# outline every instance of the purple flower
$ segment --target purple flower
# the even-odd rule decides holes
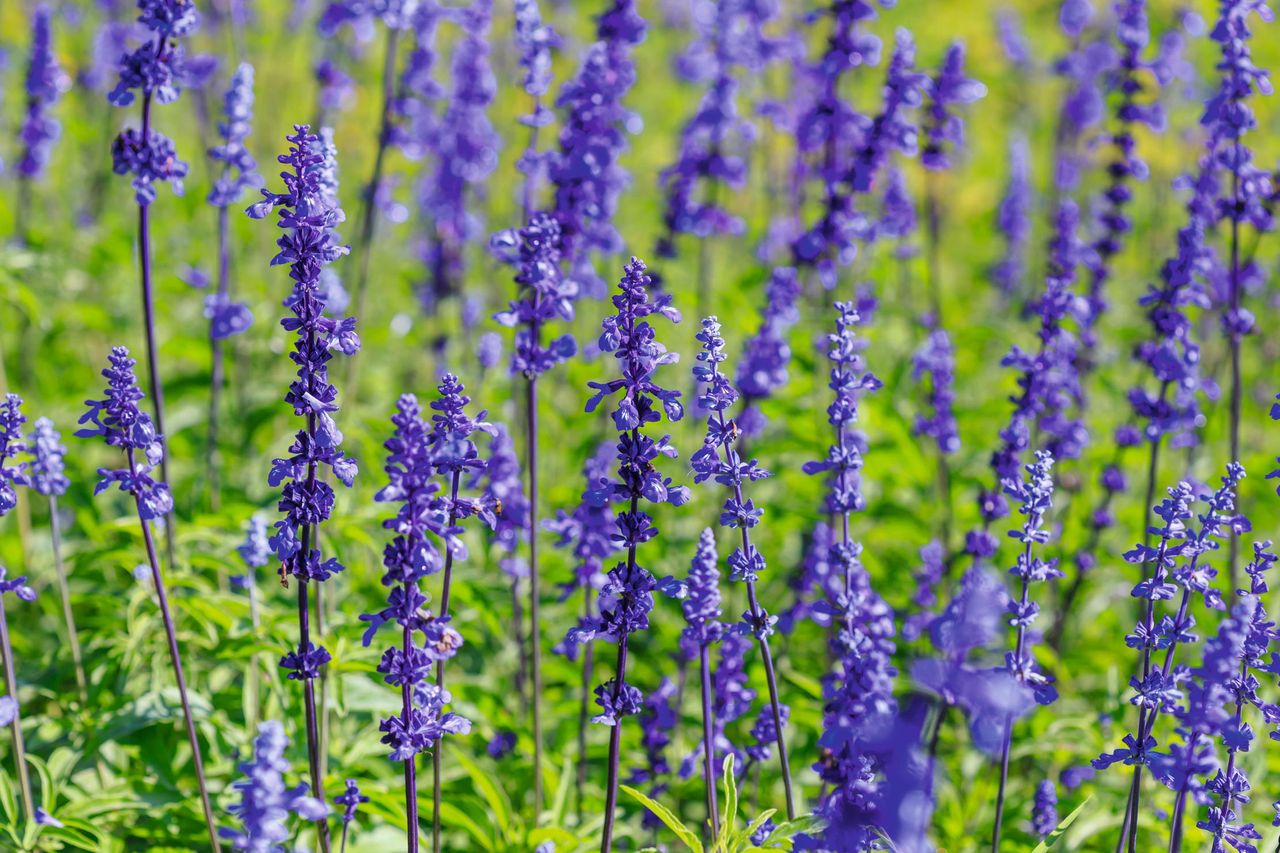
[[[144,116],[150,115],[146,106],[153,99],[162,105],[176,101],[188,74],[184,49],[177,39],[193,32],[198,24],[199,17],[193,0],[137,0],[139,23],[146,28],[149,39],[121,57],[117,85],[108,95],[109,102],[120,107],[130,106],[135,99],[135,91],[140,92],[144,100]],[[187,164],[177,159],[173,142],[144,123],[142,130],[129,128],[117,136],[112,146],[113,168],[116,174],[132,174],[136,199],[140,206],[148,206],[155,198],[155,182],[171,181],[177,194],[182,192],[182,178],[187,174]]]
[[[1055,145],[1055,187],[1064,191],[1074,188],[1078,182],[1083,155],[1079,149],[1080,141],[1089,129],[1103,118],[1105,106],[1101,83],[1116,65],[1117,59],[1113,48],[1107,40],[1087,34],[1086,29],[1093,15],[1092,4],[1087,0],[1064,0],[1060,12],[1060,26],[1071,41],[1071,49],[1053,64],[1054,73],[1065,80],[1068,89],[1060,105]]]
[[[210,159],[223,164],[222,173],[216,181],[208,197],[209,203],[216,207],[227,208],[239,202],[246,190],[260,187],[263,179],[256,173],[257,163],[245,145],[251,130],[254,100],[254,67],[247,63],[241,63],[234,73],[224,97],[224,117],[218,126],[222,142],[209,150]]]
[[[777,729],[771,709],[767,706],[763,706],[750,732],[751,741],[746,748],[746,752],[750,759],[759,762],[766,762],[772,758],[773,750],[777,740]],[[779,711],[784,727],[789,720],[790,710],[787,705],[779,705]]]
[[[558,535],[557,547],[571,547],[571,552],[577,563],[569,580],[561,586],[561,599],[567,599],[577,588],[585,589],[588,609],[592,590],[598,589],[604,580],[605,563],[619,548],[613,537],[617,530],[616,517],[610,505],[611,495],[599,493],[600,488],[608,479],[610,463],[613,456],[613,445],[603,442],[584,464],[583,473],[586,489],[580,502],[570,515],[559,511],[556,518],[543,520],[543,527]],[[572,654],[577,648],[558,648],[556,650]]]
[[[126,347],[113,347],[109,357],[109,366],[101,372],[108,382],[104,399],[86,401],[88,409],[77,423],[91,425],[76,431],[75,436],[83,438],[102,437],[107,445],[125,450],[129,467],[122,469],[98,468],[100,479],[95,488],[95,494],[100,494],[114,484],[121,490],[134,496],[144,519],[162,518],[172,510],[173,502],[168,485],[153,479],[150,474],[163,458],[162,438],[156,431],[149,415],[139,409],[138,404],[144,397],[133,371],[135,360],[129,357]]]
[[[361,793],[356,780],[347,778],[345,791],[341,794],[334,797],[335,805],[343,806],[342,820],[344,825],[351,823],[354,819],[360,805],[369,801],[370,797]]]
[[[1042,839],[1050,835],[1056,828],[1058,823],[1057,802],[1057,792],[1054,783],[1048,779],[1043,779],[1037,786],[1034,796],[1032,814],[1032,830],[1035,835]]]
[[[486,746],[486,752],[493,759],[500,760],[511,754],[514,750],[517,740],[515,732],[503,730],[495,733]]]
[[[928,83],[928,100],[924,130],[926,141],[921,152],[921,162],[928,170],[948,170],[951,165],[947,145],[959,149],[964,144],[964,125],[961,116],[953,111],[953,107],[972,104],[986,95],[986,86],[979,81],[967,78],[964,71],[965,51],[962,42],[953,42],[948,48],[938,72]]]
[[[745,224],[721,202],[717,203],[718,185],[739,190],[746,181],[748,155],[756,134],[753,125],[739,116],[737,97],[739,87],[738,68],[750,74],[761,73],[765,65],[778,51],[762,30],[776,11],[774,6],[741,0],[704,4],[695,19],[698,35],[677,66],[693,79],[708,83],[696,110],[682,128],[676,160],[659,174],[665,195],[664,219],[665,230],[656,250],[662,257],[674,257],[676,234],[692,234],[700,238],[721,234],[742,234]]]
[[[4,566],[0,564],[0,598],[10,593],[14,593],[21,600],[31,602],[36,599],[36,592],[26,583],[27,579],[26,575],[11,579],[7,579],[7,571]]]
[[[494,526],[494,540],[506,555],[500,562],[500,568],[514,580],[527,575],[528,569],[517,556],[522,544],[528,541],[531,523],[529,502],[525,494],[521,476],[522,468],[513,442],[506,428],[501,425],[494,425],[494,434],[488,445],[488,462],[483,473],[487,482],[486,496],[499,508]]]
[[[222,828],[218,835],[230,841],[234,849],[264,853],[281,849],[281,843],[289,839],[291,835],[285,823],[291,813],[306,821],[321,820],[327,816],[328,808],[325,803],[308,795],[308,787],[304,782],[293,788],[286,788],[283,776],[290,766],[284,755],[288,742],[283,727],[279,722],[269,720],[260,724],[255,742],[252,759],[238,766],[246,778],[231,785],[240,793],[240,801],[227,809],[242,824],[240,829]]]
[[[719,640],[723,631],[723,625],[719,620],[722,612],[719,584],[720,577],[715,537],[711,528],[703,528],[688,576],[688,595],[681,604],[687,624],[682,634],[682,643],[687,643],[696,648],[707,648]]]
[[[511,366],[512,372],[531,380],[576,354],[576,343],[571,335],[566,334],[545,344],[542,340],[542,328],[546,322],[557,319],[571,322],[574,316],[574,300],[577,296],[577,284],[562,278],[560,263],[561,258],[562,234],[559,221],[551,214],[539,212],[532,215],[527,225],[517,231],[505,231],[494,236],[491,245],[497,254],[517,267],[515,279],[520,291],[518,299],[510,301],[508,310],[496,314],[494,319],[503,326],[518,327]]]
[[[646,767],[634,769],[628,781],[630,785],[648,784],[650,796],[658,800],[668,789],[668,783],[662,779],[672,772],[665,753],[671,742],[671,734],[679,719],[676,703],[677,695],[676,684],[668,678],[664,678],[658,687],[644,699],[639,719],[642,735],[642,744],[646,757]],[[645,821],[646,826],[655,828],[662,823],[649,813]]]
[[[61,124],[50,115],[50,111],[64,92],[70,88],[70,79],[58,64],[52,48],[51,29],[51,11],[47,5],[37,5],[33,18],[30,58],[26,78],[27,106],[18,137],[24,149],[17,166],[19,175],[27,179],[37,179],[43,175],[54,146],[61,133]]]
[[[622,241],[613,224],[619,197],[630,178],[620,164],[627,133],[639,124],[621,102],[637,78],[630,53],[644,39],[645,25],[634,10],[634,0],[616,0],[598,20],[597,41],[587,48],[576,76],[565,82],[555,103],[563,115],[556,154],[550,159],[549,176],[554,189],[555,214],[561,225],[566,266],[581,292],[594,298],[603,298],[607,290],[590,263],[590,253],[614,254],[621,250]]]
[[[912,434],[928,436],[937,443],[940,453],[945,455],[956,452],[960,447],[958,428],[953,410],[955,358],[949,336],[943,328],[932,330],[913,358],[912,379],[917,382],[928,375],[928,406],[931,412],[917,415]]]
[[[787,334],[799,319],[797,304],[802,290],[797,271],[790,267],[778,267],[773,270],[766,286],[765,305],[761,314],[761,323],[755,334],[747,340],[736,376],[736,383],[744,398],[743,411],[738,420],[739,426],[747,436],[757,435],[764,427],[767,421],[757,406],[761,401],[770,397],[789,380],[788,370],[792,353]]]
[[[927,76],[915,71],[915,45],[909,30],[900,27],[895,33],[895,48],[887,70],[882,110],[872,122],[854,159],[848,179],[853,189],[858,192],[869,192],[877,174],[887,161],[891,152],[896,151],[912,157],[918,148],[918,129],[904,114],[909,110],[921,105],[928,82]]]
[[[8,393],[0,405],[0,516],[7,514],[17,505],[16,487],[31,485],[26,471],[28,463],[16,461],[17,455],[27,450],[22,433],[22,426],[27,420],[21,409],[23,401],[17,394]],[[15,460],[13,465],[5,466],[11,460]]]
[[[421,257],[429,273],[421,298],[425,306],[432,308],[461,288],[462,246],[484,231],[477,211],[468,205],[467,198],[497,167],[501,140],[486,113],[496,94],[497,83],[489,60],[490,46],[491,0],[478,0],[455,13],[462,32],[452,55],[451,75],[454,85],[438,124],[434,126],[431,147],[436,168],[419,184],[418,199],[423,216],[435,225]]]
[[[1030,176],[1030,158],[1027,141],[1024,135],[1016,134],[1011,137],[1009,153],[1009,178],[1004,195],[997,210],[996,225],[1006,241],[1004,256],[991,269],[991,278],[1005,297],[1010,297],[1022,289],[1027,270],[1027,255],[1031,224],[1030,219],[1033,200]]]
[[[52,422],[47,418],[41,417],[36,420],[29,438],[28,446],[33,457],[30,463],[29,472],[30,486],[40,494],[52,497],[62,496],[71,483],[65,474],[64,458],[66,450]]]
[[[325,301],[319,290],[322,269],[348,252],[347,248],[336,243],[333,228],[345,218],[327,189],[329,170],[319,139],[304,125],[295,125],[295,133],[287,137],[291,149],[277,159],[288,168],[282,174],[284,193],[262,189],[263,200],[248,208],[250,217],[261,220],[278,207],[278,226],[283,230],[272,265],[289,264],[293,290],[285,304],[293,315],[280,321],[284,329],[297,335],[291,357],[297,367],[297,377],[284,397],[296,416],[306,419],[289,448],[289,457],[274,459],[267,483],[284,489],[278,508],[283,513],[269,542],[282,564],[281,571],[300,580],[300,594],[306,596],[306,582],[322,582],[345,568],[335,556],[322,561],[317,527],[332,515],[335,496],[333,488],[318,472],[327,466],[338,480],[350,488],[358,469],[355,462],[341,451],[343,436],[332,415],[338,411],[336,387],[329,382],[328,365],[335,351],[351,356],[360,349],[354,317],[338,321],[325,316]],[[311,680],[330,656],[321,646],[313,646],[304,632],[297,650],[284,656],[280,664],[296,679]]]

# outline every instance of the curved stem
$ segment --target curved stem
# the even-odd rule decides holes
[[[221,850],[208,793],[200,746],[190,706],[180,651],[176,635],[175,624],[169,607],[165,585],[150,527],[145,517],[141,497],[136,491],[133,496],[159,606],[166,633],[169,652],[184,717],[186,732],[191,750],[199,790],[199,794],[212,850],[217,853]],[[129,471],[136,471],[133,449],[126,449]]]
[[[528,444],[528,469],[530,517],[529,522],[529,605],[530,619],[529,640],[531,683],[530,705],[532,716],[534,754],[533,767],[533,793],[534,825],[538,824],[542,806],[542,754],[541,695],[542,691],[540,621],[540,592],[538,550],[538,434],[538,406],[537,375],[530,377],[526,383],[526,409]],[[535,347],[539,342],[539,325],[535,320],[531,329]],[[535,313],[538,298],[535,291]]]

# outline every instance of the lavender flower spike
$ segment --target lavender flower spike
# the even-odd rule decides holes
[[[128,128],[117,136],[112,145],[113,172],[120,175],[131,174],[138,210],[138,246],[141,290],[146,338],[148,381],[158,435],[165,436],[163,385],[159,372],[151,266],[150,206],[156,199],[156,183],[169,181],[177,194],[182,192],[182,180],[188,172],[187,163],[178,159],[174,142],[151,127],[153,103],[168,104],[177,100],[185,74],[185,53],[179,38],[190,35],[200,21],[194,0],[137,0],[138,21],[147,31],[149,40],[121,57],[117,84],[106,96],[117,107],[129,107],[135,100],[135,92],[141,93],[141,128]],[[174,564],[173,520],[170,516],[165,527],[166,551],[170,565]],[[167,463],[161,458],[161,479],[168,481]]]
[[[151,575],[167,637],[170,657],[180,698],[211,847],[217,853],[220,849],[205,779],[201,750],[190,708],[183,666],[174,621],[170,611],[166,589],[149,522],[162,518],[172,510],[172,499],[168,485],[150,476],[163,457],[163,440],[148,415],[138,407],[143,397],[133,370],[135,363],[124,346],[116,346],[110,353],[108,367],[101,372],[108,382],[103,400],[86,400],[87,410],[78,423],[87,425],[75,433],[81,438],[101,437],[107,445],[124,450],[126,467],[122,469],[100,468],[95,494],[100,494],[114,485],[133,498],[146,550]]]
[[[70,88],[71,80],[58,64],[52,45],[50,8],[42,3],[36,7],[32,24],[31,50],[26,79],[26,110],[19,132],[22,152],[16,168],[20,179],[16,230],[25,243],[27,215],[30,209],[31,183],[41,179],[46,169],[54,147],[61,134],[61,124],[49,114],[63,93]]]
[[[218,266],[217,289],[205,299],[205,315],[210,321],[211,370],[206,461],[206,473],[210,490],[212,508],[217,511],[220,501],[220,481],[217,455],[219,399],[224,383],[224,340],[247,330],[254,320],[247,304],[232,301],[230,290],[230,258],[229,208],[240,201],[245,191],[260,187],[263,179],[256,173],[257,163],[246,147],[253,115],[254,93],[254,68],[244,62],[237,67],[224,98],[224,120],[218,125],[222,142],[208,151],[211,159],[222,164],[221,172],[208,196],[208,202],[217,209],[218,245]]]
[[[752,543],[750,530],[758,524],[764,512],[744,496],[742,484],[766,478],[771,474],[758,466],[755,460],[744,461],[737,450],[738,428],[724,413],[737,402],[739,394],[718,366],[727,358],[718,320],[714,316],[702,320],[702,329],[695,337],[703,344],[692,372],[696,381],[704,389],[697,402],[708,412],[706,436],[702,447],[690,460],[697,484],[710,479],[731,489],[731,495],[725,500],[720,518],[721,526],[739,530],[741,543],[728,558],[731,580],[745,583],[749,608],[736,628],[739,632],[756,638],[764,665],[774,719],[776,742],[785,791],[788,820],[795,819],[790,769],[771,650],[768,640],[777,621],[758,601],[757,582],[766,565],[765,559]]]
[[[321,583],[345,568],[334,556],[322,561],[317,527],[332,515],[335,493],[320,470],[329,468],[337,480],[350,488],[357,473],[357,464],[340,450],[343,436],[332,416],[337,410],[337,389],[329,382],[328,363],[337,351],[350,357],[360,349],[354,318],[336,320],[325,316],[326,301],[320,290],[323,268],[347,253],[348,248],[337,244],[333,230],[345,217],[326,187],[328,171],[319,139],[304,125],[295,125],[288,152],[277,159],[288,168],[281,173],[285,192],[262,189],[263,200],[248,208],[249,216],[260,220],[279,207],[279,251],[271,264],[289,264],[293,288],[285,304],[294,316],[283,319],[281,325],[296,336],[291,358],[297,366],[297,376],[284,398],[296,416],[304,419],[286,458],[275,458],[267,481],[273,487],[284,487],[278,507],[283,514],[269,542],[281,563],[282,580],[291,574],[298,582],[299,646],[281,659],[281,667],[290,670],[289,678],[303,682],[311,787],[316,796],[323,799],[314,681],[330,658],[327,650],[311,641],[309,593],[310,582]],[[328,821],[319,823],[321,853],[329,853]]]
[[[273,853],[285,848],[281,845],[291,837],[285,822],[291,813],[307,821],[323,820],[328,815],[328,806],[322,801],[308,795],[307,785],[302,783],[291,789],[285,787],[284,774],[290,767],[284,756],[288,741],[280,722],[268,720],[260,724],[251,759],[238,767],[247,777],[231,786],[240,793],[240,801],[227,809],[242,824],[240,829],[223,828],[218,833],[230,842],[235,850],[251,853]]]
[[[599,596],[600,615],[570,630],[569,642],[606,638],[617,642],[618,652],[615,676],[595,689],[601,713],[592,720],[611,727],[609,768],[601,853],[611,853],[616,806],[622,717],[638,713],[644,694],[625,680],[630,635],[648,629],[655,588],[675,597],[683,595],[683,586],[669,578],[659,581],[637,561],[638,546],[659,535],[648,514],[640,508],[641,501],[681,506],[689,499],[688,487],[674,486],[654,465],[660,456],[673,457],[677,454],[666,435],[656,440],[642,433],[642,426],[660,421],[663,415],[673,422],[684,417],[679,391],[665,389],[655,382],[656,369],[679,360],[660,343],[648,318],[657,314],[677,323],[680,318],[667,293],[652,298],[647,290],[651,282],[643,262],[634,257],[626,267],[612,301],[617,312],[604,318],[599,343],[602,352],[614,354],[621,377],[587,383],[595,391],[585,407],[592,413],[606,398],[618,397],[611,416],[619,436],[617,444],[617,478],[603,480],[591,494],[594,503],[612,500],[627,508],[618,513],[616,538],[626,550],[626,558],[609,571]]]
[[[50,514],[51,544],[69,646],[71,651],[81,702],[87,704],[87,685],[78,633],[71,604],[66,568],[62,559],[61,536],[61,520],[59,515],[58,500],[71,484],[65,473],[64,458],[66,451],[59,434],[50,419],[42,417],[37,419],[29,436],[28,447],[33,457],[28,469],[31,489],[48,498]]]
[[[1054,459],[1049,452],[1041,450],[1036,452],[1036,462],[1026,466],[1027,478],[1017,481],[1004,481],[1005,493],[1018,500],[1024,520],[1020,529],[1009,531],[1009,536],[1022,543],[1023,549],[1010,573],[1020,578],[1020,596],[1008,603],[1009,623],[1017,629],[1013,653],[1006,656],[1006,669],[1024,689],[1029,690],[1038,704],[1051,704],[1056,698],[1056,691],[1051,685],[1052,679],[1039,671],[1029,645],[1028,634],[1040,612],[1040,606],[1030,598],[1031,583],[1054,580],[1062,576],[1056,560],[1044,561],[1034,556],[1034,546],[1046,544],[1051,532],[1045,528],[1045,518],[1052,505],[1054,486],[1052,475]],[[1013,716],[1005,718],[1001,759],[1001,773],[991,848],[994,853],[999,851],[1010,754]]]
[[[34,801],[28,773],[18,700],[15,667],[4,604],[4,596],[11,591],[24,601],[34,601],[35,593],[26,583],[26,576],[6,581],[4,567],[0,565],[0,648],[3,652],[4,671],[7,693],[0,708],[0,723],[10,725],[13,744],[13,757],[18,775],[25,816],[28,822],[34,819]],[[0,518],[9,513],[17,504],[16,486],[30,486],[26,462],[15,462],[7,466],[7,462],[26,450],[21,427],[27,421],[21,410],[23,400],[15,394],[9,393],[0,404]]]
[[[340,847],[340,853],[345,853],[350,824],[354,821],[358,809],[361,804],[369,802],[370,797],[361,793],[356,780],[347,778],[345,792],[333,798],[335,805],[343,806],[342,822],[343,826]]]
[[[1046,838],[1056,829],[1058,822],[1057,805],[1058,801],[1056,787],[1051,779],[1044,779],[1037,786],[1033,802],[1032,821],[1032,828],[1035,836],[1042,839]]]

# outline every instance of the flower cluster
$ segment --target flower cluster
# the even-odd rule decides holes
[[[585,603],[589,611],[591,604],[591,591],[599,588],[604,579],[605,563],[619,548],[613,537],[617,529],[615,514],[610,506],[610,496],[601,494],[596,490],[601,482],[607,480],[614,449],[610,443],[602,443],[594,454],[588,457],[583,466],[583,478],[587,487],[580,502],[570,515],[558,510],[556,518],[543,520],[543,527],[557,535],[556,547],[570,547],[576,564],[569,580],[561,585],[561,598],[567,598],[579,587],[587,592]],[[573,658],[576,654],[576,647],[557,646],[556,650]]]
[[[557,151],[551,162],[549,176],[555,190],[554,212],[563,230],[563,248],[568,268],[582,293],[599,299],[606,294],[605,284],[591,267],[589,253],[612,254],[621,250],[622,241],[613,223],[619,197],[629,178],[619,161],[626,146],[625,136],[634,119],[621,101],[637,79],[630,53],[645,37],[645,24],[635,11],[634,0],[616,0],[598,20],[597,39],[586,51],[577,74],[563,85],[556,102],[563,115]]]
[[[0,516],[7,514],[17,505],[17,497],[16,486],[28,486],[30,482],[25,470],[28,464],[15,461],[13,465],[5,465],[11,460],[16,460],[17,456],[27,449],[22,435],[22,426],[27,420],[21,409],[23,401],[17,394],[8,393],[0,407]]]
[[[644,263],[635,257],[627,265],[612,301],[617,312],[604,318],[599,344],[601,351],[613,354],[619,365],[620,378],[588,384],[595,390],[585,409],[592,413],[604,399],[618,395],[611,417],[620,436],[616,446],[617,478],[603,480],[589,494],[594,504],[610,500],[627,508],[617,513],[615,542],[627,551],[627,557],[608,572],[599,594],[599,616],[586,618],[581,626],[571,629],[565,643],[573,644],[600,636],[615,640],[623,650],[631,633],[648,629],[655,588],[672,595],[682,595],[682,586],[668,577],[660,582],[636,560],[637,547],[659,535],[649,515],[640,508],[641,501],[681,506],[689,499],[688,487],[672,485],[670,478],[664,478],[653,463],[661,456],[674,457],[676,452],[665,435],[656,440],[643,433],[640,427],[660,421],[663,414],[673,423],[684,416],[679,391],[662,388],[655,380],[656,369],[678,359],[656,340],[656,333],[648,318],[657,314],[677,323],[680,317],[666,293],[652,298],[647,289],[650,282]],[[595,689],[602,711],[593,721],[612,726],[639,709],[643,694],[625,681],[625,672],[618,672],[616,677]]]
[[[960,447],[960,438],[953,410],[954,394],[953,388],[955,367],[955,354],[949,336],[945,329],[936,328],[931,331],[922,345],[913,356],[912,379],[918,383],[926,376],[930,377],[927,402],[930,413],[917,415],[912,434],[929,437],[937,443],[940,453],[946,455],[956,452]]]
[[[688,594],[681,604],[687,624],[682,633],[681,642],[687,657],[696,658],[700,650],[708,648],[720,639],[724,627],[720,621],[721,607],[719,560],[714,533],[711,528],[704,528],[700,536],[687,579]]]
[[[562,231],[556,216],[543,212],[534,213],[525,228],[501,232],[493,237],[491,246],[499,257],[513,264],[517,269],[515,280],[521,291],[519,298],[510,302],[508,310],[496,314],[494,319],[505,327],[518,327],[511,367],[512,371],[532,380],[575,354],[576,344],[572,335],[566,334],[546,344],[542,344],[541,333],[544,323],[556,319],[571,321],[574,316],[574,301],[578,292],[576,283],[563,279],[561,268]]]
[[[462,473],[484,471],[471,436],[475,430],[492,431],[485,422],[468,418],[463,410],[468,400],[455,377],[446,376],[439,387],[441,397],[431,405],[438,411],[429,427],[416,400],[412,395],[401,395],[392,421],[396,430],[386,444],[388,484],[377,493],[375,500],[399,504],[395,515],[383,523],[385,528],[395,531],[396,537],[385,547],[383,585],[389,588],[387,606],[378,613],[360,616],[368,624],[363,641],[368,646],[381,625],[394,624],[402,629],[403,644],[388,648],[377,668],[388,684],[401,690],[403,702],[402,712],[382,720],[383,742],[391,748],[391,760],[407,761],[433,746],[445,733],[467,733],[471,722],[442,708],[450,700],[446,691],[435,691],[432,703],[415,702],[415,697],[428,688],[427,677],[434,664],[452,657],[462,645],[462,635],[449,624],[448,616],[435,617],[426,611],[427,599],[419,587],[420,580],[441,570],[443,561],[437,540],[451,553],[463,553],[458,520],[479,514],[492,524],[494,519],[487,501],[459,497],[457,486]],[[437,475],[453,479],[447,497]],[[422,634],[421,646],[413,639]]]
[[[521,480],[521,465],[509,432],[503,425],[494,424],[494,433],[488,444],[488,459],[483,478],[487,483],[486,492],[499,510],[493,527],[494,541],[505,555],[498,564],[504,574],[516,581],[528,576],[528,566],[519,555],[522,545],[529,540],[531,520],[530,505]],[[474,488],[479,485],[478,478],[474,478],[469,485]]]
[[[283,726],[277,721],[268,720],[260,724],[254,743],[253,758],[238,766],[246,778],[231,785],[240,793],[240,801],[227,809],[242,824],[240,829],[222,828],[218,835],[230,841],[234,849],[266,852],[281,849],[280,844],[292,837],[285,823],[291,813],[306,821],[322,821],[328,814],[328,805],[309,795],[307,783],[301,783],[293,788],[285,788],[284,775],[290,766],[284,756],[288,743]]]
[[[997,209],[995,223],[998,230],[1004,237],[1006,245],[1000,260],[993,265],[990,272],[991,279],[1006,299],[1020,292],[1027,270],[1027,255],[1031,226],[1031,213],[1033,202],[1030,174],[1030,158],[1028,142],[1024,135],[1015,135],[1011,140],[1008,160],[1009,176],[1005,192]]]
[[[333,230],[345,217],[326,188],[326,163],[319,139],[304,125],[295,125],[295,132],[287,137],[291,149],[278,160],[287,167],[281,174],[285,191],[278,193],[262,188],[263,200],[247,208],[251,218],[262,219],[278,207],[278,225],[285,232],[276,240],[279,250],[271,264],[289,264],[294,289],[285,303],[293,315],[280,321],[283,329],[296,335],[291,359],[297,367],[297,375],[284,399],[305,422],[297,432],[288,457],[274,459],[268,480],[272,487],[284,486],[279,508],[284,515],[277,523],[270,543],[286,572],[304,582],[325,580],[345,567],[333,556],[322,562],[315,528],[331,516],[336,493],[320,471],[328,467],[340,482],[351,487],[358,467],[341,449],[343,437],[332,415],[338,410],[336,387],[329,381],[328,365],[335,351],[351,356],[360,348],[353,317],[338,321],[325,316],[326,303],[320,289],[323,268],[347,253],[348,248],[337,244]],[[295,678],[312,679],[330,656],[321,646],[308,646],[286,656],[282,663]]]
[[[659,174],[665,197],[663,219],[665,230],[656,250],[662,257],[675,257],[675,235],[689,233],[701,238],[719,234],[741,234],[744,228],[742,220],[716,199],[719,185],[736,190],[744,184],[747,172],[747,157],[756,132],[752,124],[739,116],[737,97],[740,84],[734,68],[758,75],[778,51],[762,31],[777,9],[767,4],[734,0],[717,3],[701,3],[694,19],[699,31],[694,43],[678,64],[692,79],[708,83],[698,107],[682,128],[676,160]]]
[[[847,181],[855,192],[869,192],[877,175],[894,150],[911,157],[916,153],[918,146],[918,129],[908,118],[906,112],[922,103],[928,80],[927,76],[915,71],[915,45],[909,30],[899,28],[895,35],[895,49],[888,66],[881,111],[872,122],[854,158]]]
[[[1140,673],[1129,680],[1135,694],[1130,701],[1139,708],[1137,731],[1125,736],[1125,747],[1106,753],[1092,762],[1100,770],[1120,761],[1127,765],[1148,766],[1156,757],[1157,740],[1152,734],[1157,717],[1175,710],[1186,676],[1185,670],[1174,667],[1178,646],[1197,641],[1194,631],[1196,621],[1189,608],[1196,598],[1212,609],[1224,609],[1221,593],[1211,585],[1217,573],[1205,558],[1219,547],[1218,539],[1226,534],[1223,527],[1238,531],[1248,530],[1248,520],[1235,512],[1235,490],[1246,472],[1238,463],[1230,463],[1219,487],[1205,499],[1205,511],[1195,514],[1196,490],[1184,481],[1168,491],[1170,496],[1153,510],[1163,523],[1150,531],[1160,538],[1153,544],[1139,544],[1124,555],[1126,561],[1143,567],[1144,577],[1133,589],[1132,595],[1145,601],[1142,619],[1126,637],[1126,644],[1141,653]],[[1157,602],[1171,601],[1181,588],[1177,613],[1156,619]],[[1164,651],[1163,665],[1155,665],[1152,659],[1156,650]],[[1188,523],[1195,517],[1199,522],[1198,528]]]
[[[1070,41],[1070,50],[1054,62],[1052,69],[1065,82],[1067,90],[1060,107],[1055,141],[1054,186],[1061,191],[1073,189],[1079,181],[1084,155],[1079,149],[1081,141],[1089,129],[1102,120],[1105,112],[1105,102],[1102,85],[1106,75],[1117,64],[1114,49],[1107,39],[1090,30],[1094,9],[1089,0],[1067,0],[1062,5],[1059,18],[1060,28]]]
[[[36,7],[32,25],[31,51],[26,80],[27,106],[19,132],[23,152],[17,166],[19,175],[28,179],[37,179],[42,175],[49,161],[53,146],[61,135],[61,125],[48,113],[63,93],[70,88],[71,80],[58,64],[52,48],[51,29],[51,11],[47,5],[42,4]]]
[[[101,372],[108,382],[103,399],[85,401],[88,408],[77,423],[91,425],[76,431],[75,436],[82,438],[102,437],[107,445],[125,450],[128,466],[122,469],[98,468],[100,479],[94,493],[99,495],[113,484],[136,499],[143,520],[163,518],[173,509],[173,501],[168,485],[149,476],[163,458],[162,436],[157,433],[150,416],[139,408],[139,403],[144,397],[133,370],[135,363],[124,346],[116,346],[111,350],[108,367]]]
[[[676,684],[668,678],[663,678],[659,686],[645,698],[639,716],[639,722],[642,733],[642,744],[646,758],[646,766],[635,768],[627,783],[631,785],[649,784],[649,796],[658,800],[669,788],[669,783],[663,779],[672,772],[665,753],[671,742],[671,734],[680,718],[676,707],[677,693]],[[646,812],[643,825],[654,830],[663,824],[651,813]]]
[[[515,0],[515,34],[520,66],[525,70],[521,86],[532,100],[531,112],[520,117],[519,121],[530,129],[529,143],[516,164],[526,178],[526,199],[533,197],[533,186],[549,164],[550,156],[545,152],[540,152],[537,147],[538,130],[551,124],[554,118],[553,112],[544,105],[543,100],[550,88],[552,79],[552,53],[560,47],[561,39],[558,33],[542,19],[538,0]]]
[[[759,329],[747,340],[735,379],[744,399],[743,410],[738,420],[739,426],[745,435],[751,436],[759,433],[767,423],[757,404],[770,397],[788,381],[788,370],[792,353],[787,334],[799,319],[797,305],[802,289],[796,269],[792,267],[779,267],[773,269],[766,287],[764,308]]]
[[[965,51],[962,42],[953,42],[947,49],[937,75],[930,80],[927,91],[928,101],[924,126],[925,142],[921,152],[921,163],[929,170],[945,170],[951,167],[948,145],[959,148],[964,144],[964,123],[959,114],[953,112],[953,107],[972,104],[986,95],[986,86],[980,82],[966,77],[964,69]]]
[[[28,446],[32,454],[32,458],[29,468],[30,485],[37,493],[51,497],[57,497],[63,495],[71,484],[66,474],[64,459],[66,448],[61,442],[61,438],[54,425],[48,418],[40,417],[34,423]]]
[[[1051,532],[1045,528],[1045,518],[1052,505],[1054,486],[1052,474],[1054,459],[1051,453],[1041,450],[1036,452],[1036,461],[1026,466],[1027,477],[1004,482],[1005,493],[1019,502],[1019,513],[1025,516],[1021,528],[1009,531],[1009,536],[1022,544],[1023,548],[1009,573],[1020,579],[1020,596],[1008,603],[1009,623],[1017,631],[1014,651],[1006,656],[1006,668],[1019,682],[1030,689],[1037,703],[1050,705],[1056,698],[1057,692],[1052,686],[1052,678],[1039,671],[1027,639],[1040,612],[1040,605],[1030,598],[1031,584],[1063,577],[1056,560],[1045,561],[1034,555],[1034,546],[1047,543]]]
[[[135,91],[140,92],[144,100],[144,117],[149,117],[147,106],[153,98],[156,103],[167,104],[176,101],[188,74],[184,49],[178,39],[191,34],[200,22],[194,0],[137,0],[139,22],[148,32],[150,39],[121,57],[117,85],[107,96],[112,104],[125,108],[135,101]],[[132,184],[138,204],[147,207],[156,197],[155,182],[170,181],[179,194],[188,168],[185,162],[178,160],[172,140],[152,129],[145,120],[142,129],[127,128],[117,136],[112,146],[113,168],[116,174],[133,174]]]

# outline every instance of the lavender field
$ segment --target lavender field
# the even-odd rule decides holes
[[[1268,613],[1280,531],[1280,119],[1269,70],[1280,63],[1280,30],[1263,0],[0,0],[0,727],[0,851],[481,851],[485,853],[853,851],[1280,851],[1280,631]]]

